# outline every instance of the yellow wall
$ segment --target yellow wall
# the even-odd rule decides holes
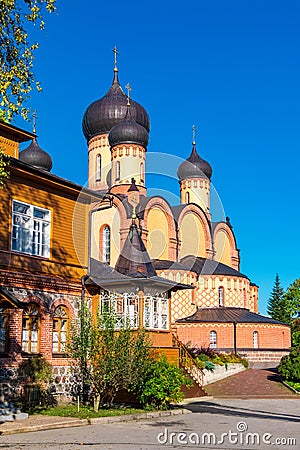
[[[216,260],[225,264],[231,266],[231,249],[229,240],[225,232],[221,230],[219,230],[215,238],[215,253],[216,251],[215,258]]]
[[[196,215],[191,212],[185,215],[182,220],[180,226],[180,234],[181,244],[180,255],[180,259],[187,255],[191,255],[203,257],[206,257],[205,236],[203,228],[200,219]]]
[[[115,207],[108,209],[103,211],[99,211],[92,214],[91,226],[92,230],[91,237],[91,257],[98,260],[100,253],[100,246],[103,243],[99,241],[100,237],[100,230],[103,225],[109,225],[111,232],[111,256],[110,265],[114,267],[118,258],[120,251],[120,229],[121,225],[120,216],[118,211]]]
[[[107,177],[108,173],[111,168],[111,155],[110,148],[107,137],[109,135],[105,134],[106,135],[97,136],[91,139],[89,143],[88,178],[89,177],[88,185],[90,189],[102,189],[107,187]],[[102,168],[101,173],[101,180],[96,182],[96,159],[98,154],[102,155],[101,156],[101,164]]]
[[[147,248],[150,258],[155,259],[168,259],[168,242],[169,238],[168,227],[168,222],[166,217],[162,210],[154,206],[149,212],[147,222],[148,235],[147,244]]]

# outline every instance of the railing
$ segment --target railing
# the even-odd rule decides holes
[[[175,334],[172,334],[173,346],[177,346],[179,349],[179,363],[200,387],[203,387],[204,383],[204,373],[203,369],[199,367],[196,361],[190,354],[186,348],[183,344],[178,338]]]

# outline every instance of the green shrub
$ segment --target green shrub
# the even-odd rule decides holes
[[[31,357],[21,363],[18,369],[18,374],[21,379],[25,381],[26,384],[35,384],[40,385],[47,384],[52,381],[53,377],[53,372],[52,365],[43,357]]]
[[[281,374],[284,379],[289,381],[300,382],[300,348],[296,347],[291,350],[290,354],[285,356],[282,358],[278,368],[278,372]]]
[[[148,370],[145,378],[140,385],[140,390],[136,393],[142,405],[154,407],[158,409],[167,409],[171,403],[177,403],[181,401],[184,396],[180,388],[184,385],[191,388],[193,382],[189,377],[183,374],[183,371],[174,364],[168,363],[165,356],[161,356],[158,360],[153,360],[153,361]]]

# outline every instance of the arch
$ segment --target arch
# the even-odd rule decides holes
[[[110,264],[111,258],[111,229],[109,225],[105,224],[101,226],[99,233],[99,260],[108,264]]]
[[[52,353],[66,353],[66,347],[69,334],[70,318],[69,311],[67,307],[63,305],[58,305],[55,309],[53,315],[52,338]]]
[[[239,270],[239,252],[236,244],[236,240],[231,228],[225,222],[221,222],[217,224],[214,230],[213,237],[215,254],[214,259],[238,270]]]
[[[148,233],[147,240],[147,249],[150,257],[154,259],[165,259],[176,260],[176,252],[177,242],[175,221],[172,210],[168,202],[161,197],[157,196],[149,199],[144,208],[144,222]]]
[[[203,210],[197,205],[192,203],[183,207],[179,215],[178,220],[179,235],[181,243],[179,255],[179,259],[182,259],[184,256],[191,255],[203,257],[210,257],[212,252],[212,244],[210,228],[208,220]]]
[[[33,302],[29,302],[26,311],[23,312],[22,319],[22,351],[26,353],[39,353],[40,341],[40,309],[38,305]]]

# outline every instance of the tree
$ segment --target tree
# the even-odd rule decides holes
[[[288,288],[285,295],[285,299],[287,306],[291,319],[290,320],[291,325],[292,347],[300,347],[300,278],[292,283]]]
[[[284,291],[280,285],[280,281],[278,273],[276,274],[275,282],[270,298],[268,302],[267,312],[273,319],[287,323],[290,323],[291,318],[290,313],[287,307],[287,302]]]
[[[15,115],[20,114],[27,119],[29,111],[24,105],[29,96],[30,92],[35,88],[41,90],[39,82],[35,81],[33,70],[34,51],[38,48],[38,43],[30,41],[29,34],[30,24],[38,25],[42,31],[45,25],[43,18],[46,12],[54,12],[56,8],[55,4],[57,0],[0,0],[0,45],[1,49],[0,56],[0,95],[1,99],[0,108],[0,120],[10,121]]]
[[[6,154],[4,152],[0,147],[0,188],[4,186],[5,182],[4,180],[8,178],[9,178],[9,172],[7,167],[8,165],[8,157],[4,155]]]

